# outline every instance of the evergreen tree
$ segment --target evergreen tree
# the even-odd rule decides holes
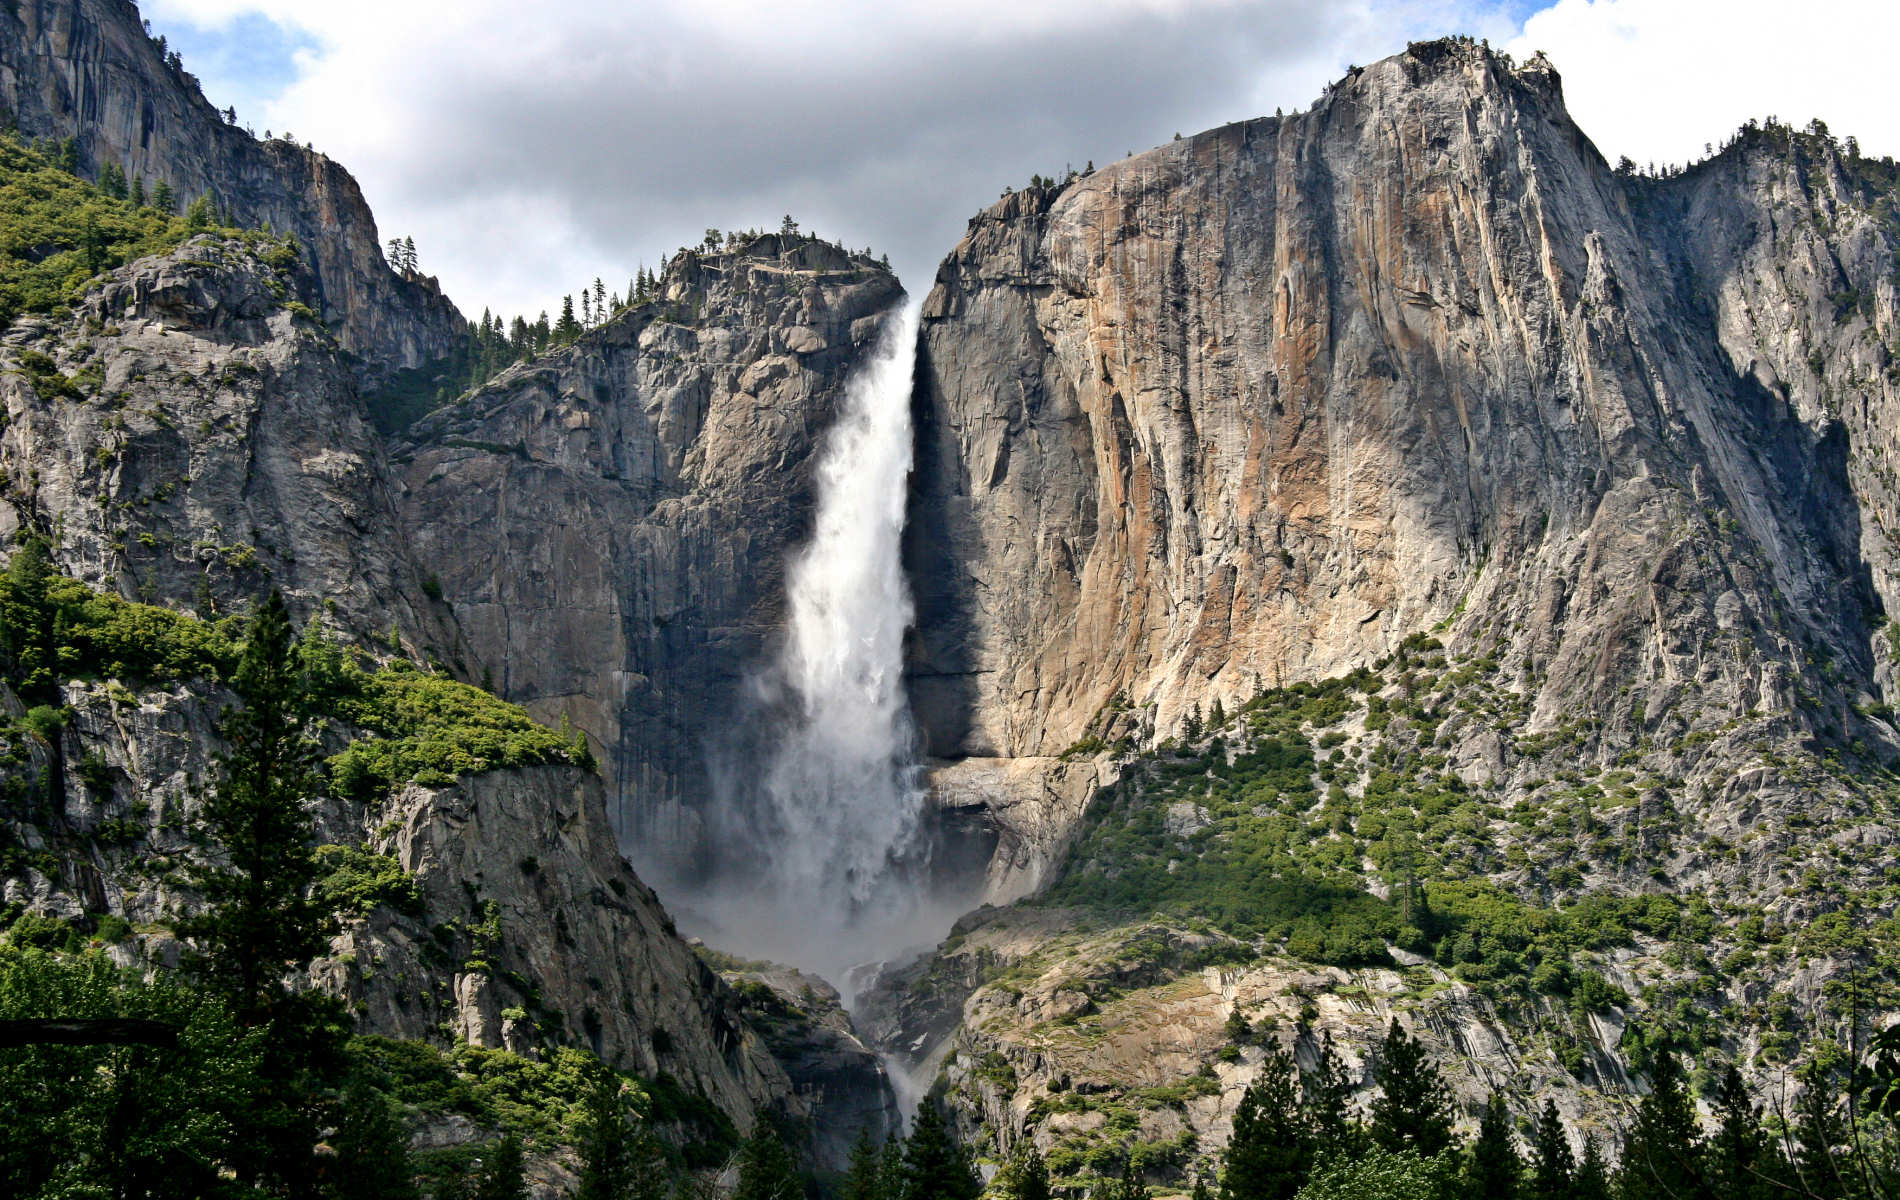
[[[1698,1129],[1693,1105],[1675,1055],[1665,1048],[1658,1053],[1650,1074],[1651,1090],[1638,1105],[1636,1117],[1624,1143],[1617,1190],[1621,1200],[1689,1200],[1703,1193]]]
[[[928,1096],[920,1102],[904,1153],[903,1182],[900,1200],[976,1200],[983,1187],[961,1146],[957,1142],[937,1106]]]
[[[593,286],[594,311],[597,323],[604,323],[610,314],[606,306],[607,294],[603,282],[600,277],[596,277]]]
[[[454,1157],[438,1166],[429,1194],[429,1200],[475,1200],[477,1186],[479,1182],[468,1160],[461,1157]]]
[[[742,1147],[739,1158],[739,1177],[731,1200],[801,1200],[804,1193],[793,1159],[775,1125],[765,1113],[756,1115],[753,1132]]]
[[[601,1068],[588,1093],[586,1107],[580,1123],[580,1139],[577,1147],[580,1169],[576,1200],[624,1200],[632,1191],[635,1173],[631,1137],[621,1093],[623,1086],[621,1079],[609,1069]]]
[[[1707,1147],[1706,1168],[1712,1191],[1724,1200],[1763,1200],[1779,1192],[1775,1177],[1780,1173],[1767,1170],[1774,1153],[1761,1127],[1759,1112],[1754,1108],[1738,1070],[1731,1063],[1719,1083],[1716,1095],[1718,1126]]]
[[[1198,740],[1204,732],[1204,723],[1201,708],[1197,701],[1184,722],[1183,730],[1184,740],[1191,742]]]
[[[1841,1159],[1852,1136],[1835,1104],[1832,1092],[1818,1075],[1810,1074],[1805,1081],[1807,1086],[1796,1105],[1794,1171],[1799,1191],[1811,1200],[1841,1200],[1857,1191],[1850,1180],[1854,1168],[1843,1169]]]
[[[1572,1177],[1570,1193],[1571,1200],[1610,1200],[1612,1189],[1609,1169],[1594,1135],[1586,1135],[1583,1154]]]
[[[1569,1200],[1575,1166],[1567,1135],[1560,1120],[1554,1100],[1547,1097],[1540,1113],[1536,1127],[1530,1176],[1527,1189],[1527,1200]]]
[[[100,168],[97,185],[103,193],[115,199],[122,200],[127,198],[127,180],[124,172],[117,164],[109,162]]]
[[[560,318],[552,330],[553,339],[557,342],[564,343],[572,341],[580,331],[580,327],[576,320],[573,298],[570,294],[563,297]]]
[[[1514,1143],[1509,1115],[1502,1096],[1494,1091],[1489,1098],[1467,1161],[1465,1174],[1466,1194],[1476,1200],[1518,1200],[1521,1191],[1522,1163]]]
[[[1237,1107],[1220,1183],[1220,1200],[1289,1200],[1307,1180],[1312,1167],[1313,1144],[1298,1103],[1291,1058],[1277,1046],[1267,1051],[1260,1073],[1246,1091]]]
[[[593,328],[594,323],[591,296],[587,289],[583,288],[580,293],[581,328]]]
[[[1408,1036],[1394,1017],[1382,1043],[1374,1066],[1374,1081],[1380,1093],[1371,1106],[1371,1141],[1389,1151],[1416,1150],[1421,1157],[1432,1158],[1451,1145],[1450,1094],[1422,1045]]]
[[[24,541],[8,563],[6,594],[0,605],[0,643],[12,665],[17,696],[28,705],[47,705],[59,697],[54,683],[58,664],[58,619],[50,590],[54,578],[45,539],[33,534]]]
[[[145,206],[147,201],[145,186],[142,175],[137,175],[132,178],[129,196],[129,201],[134,207],[141,208]]]
[[[1227,719],[1222,701],[1217,697],[1213,702],[1209,711],[1208,722],[1208,728],[1217,731],[1225,726]]]
[[[202,914],[177,922],[178,934],[196,944],[194,971],[229,996],[239,1019],[251,1025],[266,1021],[284,998],[283,977],[325,949],[331,920],[324,904],[311,894],[319,873],[309,804],[321,787],[317,743],[310,733],[305,689],[289,617],[280,593],[273,590],[251,618],[232,686],[241,702],[223,715],[219,729],[229,749],[216,757],[217,779],[202,812],[203,824],[225,850],[228,866],[196,869],[192,877],[208,905]]]
[[[527,1200],[524,1157],[521,1143],[515,1135],[511,1134],[502,1139],[485,1157],[481,1182],[474,1194],[474,1200]]]
[[[403,268],[406,272],[415,273],[418,269],[418,260],[416,247],[413,236],[405,235],[402,245],[403,255]]]
[[[1046,1165],[1034,1144],[1028,1137],[1022,1137],[999,1173],[995,1183],[1006,1200],[1050,1200],[1050,1185]]]
[[[1313,1070],[1301,1075],[1301,1102],[1304,1118],[1315,1148],[1315,1158],[1359,1155],[1365,1147],[1365,1130],[1351,1109],[1353,1084],[1327,1032],[1322,1038],[1318,1060]]]
[[[322,1194],[332,1200],[420,1200],[407,1147],[407,1135],[389,1100],[379,1092],[359,1082],[352,1082],[342,1094],[337,1127],[331,1143],[335,1154],[324,1179]]]
[[[888,1200],[885,1190],[879,1149],[872,1140],[868,1126],[862,1128],[852,1150],[840,1200]]]
[[[1100,1190],[1105,1200],[1152,1200],[1152,1194],[1136,1164],[1132,1153],[1124,1161],[1120,1178],[1103,1186]]]
[[[161,180],[156,185],[151,196],[151,207],[162,212],[169,214],[176,213],[176,201],[175,194],[167,181]]]
[[[186,213],[187,229],[198,231],[209,228],[212,223],[212,203],[208,195],[200,195],[188,205]]]

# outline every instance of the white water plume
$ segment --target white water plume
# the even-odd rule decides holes
[[[758,726],[733,732],[732,743],[748,748],[722,764],[722,864],[698,904],[717,926],[707,935],[723,948],[814,969],[844,983],[846,967],[934,941],[953,915],[928,900],[925,804],[902,679],[903,641],[914,611],[900,560],[912,450],[910,400],[917,308],[908,303],[887,316],[875,347],[849,379],[841,411],[819,454],[815,531],[788,569],[786,638],[775,662],[752,681],[754,705],[742,718]]]

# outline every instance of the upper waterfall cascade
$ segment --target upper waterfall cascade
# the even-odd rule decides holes
[[[903,641],[914,612],[900,558],[912,454],[910,399],[918,306],[908,302],[887,316],[877,344],[855,371],[818,460],[815,529],[787,571],[787,633],[775,659],[751,679],[742,719],[758,723],[732,735],[753,749],[722,764],[717,813],[723,860],[711,893],[695,902],[719,927],[714,939],[723,947],[819,970],[838,978],[853,964],[887,956],[938,935],[920,879],[929,852],[914,734],[903,689]]]

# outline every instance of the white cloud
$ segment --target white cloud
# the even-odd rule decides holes
[[[1857,136],[1866,154],[1900,154],[1900,109],[1892,102],[1893,55],[1900,42],[1900,5],[1883,0],[1583,0],[1563,0],[1531,17],[1509,49],[1520,58],[1540,49],[1547,51],[1563,77],[1568,105],[1577,122],[1611,160],[1625,154],[1639,163],[1682,163],[1703,157],[1704,144],[1718,144],[1748,119],[1773,115],[1796,126],[1821,117],[1836,136]]]
[[[558,0],[530,6],[510,0],[145,0],[154,21],[228,30],[241,14],[260,14],[316,43],[297,55],[299,73],[274,94],[253,84],[238,103],[243,121],[312,142],[358,175],[386,236],[408,234],[463,308],[533,313],[597,274],[619,288],[635,265],[698,238],[703,228],[772,225],[788,210],[817,232],[889,253],[909,287],[922,289],[973,213],[1006,185],[1156,144],[1173,134],[1309,103],[1346,65],[1398,51],[1408,38],[1464,29],[1499,39],[1513,28],[1498,16],[1500,0],[1031,0],[855,2],[828,0],[652,0],[634,5]]]

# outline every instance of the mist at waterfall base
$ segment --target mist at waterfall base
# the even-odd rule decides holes
[[[683,923],[723,952],[784,963],[815,972],[850,993],[852,967],[900,957],[931,945],[976,901],[966,888],[944,883],[920,772],[902,678],[904,637],[914,612],[900,559],[912,449],[910,411],[917,306],[907,303],[886,315],[877,343],[848,379],[843,405],[818,454],[814,533],[788,566],[785,637],[775,657],[746,680],[733,728],[714,737],[711,802],[702,814],[709,842],[708,873],[681,906]]]

